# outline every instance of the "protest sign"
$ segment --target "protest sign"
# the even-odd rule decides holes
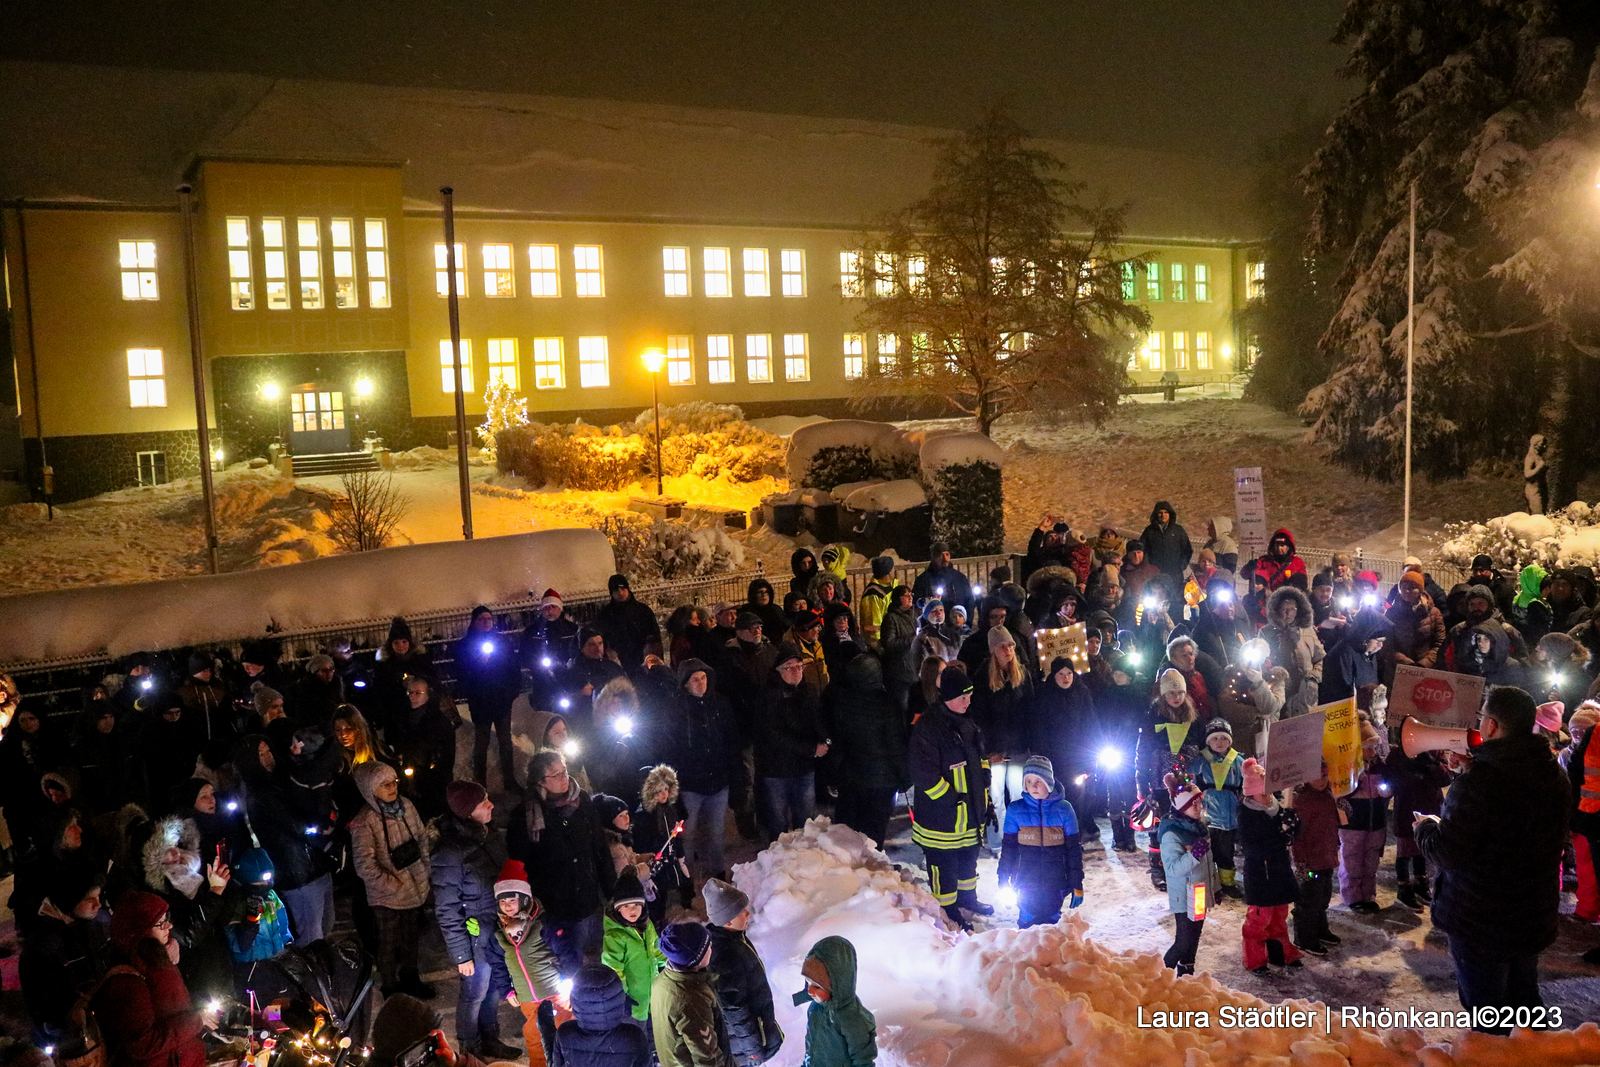
[[[1396,665],[1393,689],[1389,696],[1388,710],[1390,721],[1399,723],[1406,717],[1413,717],[1428,725],[1451,729],[1471,729],[1476,727],[1481,709],[1485,682],[1484,678],[1428,669],[1406,664]]]
[[[1267,789],[1273,792],[1292,788],[1321,776],[1326,718],[1322,710],[1314,710],[1306,714],[1270,723],[1265,732],[1262,762],[1266,770]]]
[[[1048,673],[1052,662],[1057,656],[1066,656],[1072,660],[1076,673],[1084,673],[1090,668],[1085,624],[1079,622],[1066,627],[1035,630],[1034,635],[1038,650],[1040,671]]]
[[[1355,698],[1351,696],[1313,709],[1324,714],[1323,758],[1327,765],[1331,791],[1336,798],[1354,792],[1363,763],[1358,719]]]
[[[1258,558],[1265,553],[1268,541],[1263,482],[1260,468],[1235,468],[1235,533],[1239,548],[1239,563]]]

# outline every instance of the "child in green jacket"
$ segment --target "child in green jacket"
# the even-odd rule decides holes
[[[532,1067],[540,1067],[544,1062],[542,1042],[537,1021],[537,1012],[540,1002],[557,994],[560,980],[558,960],[542,936],[541,905],[533,898],[524,865],[512,859],[504,865],[494,886],[497,909],[496,940],[503,952],[513,985],[511,996],[526,1018],[523,1031]]]
[[[656,930],[646,913],[646,901],[640,880],[630,868],[619,875],[611,906],[606,910],[603,921],[603,945],[601,962],[619,975],[629,998],[632,1016],[642,1023],[649,1018],[652,983],[667,961],[658,947]]]
[[[842,937],[830,936],[817,941],[801,966],[807,986],[792,999],[797,1006],[811,1000],[808,1014],[803,1067],[870,1067],[875,1061],[877,1051],[875,1017],[856,996],[857,959],[853,944]]]

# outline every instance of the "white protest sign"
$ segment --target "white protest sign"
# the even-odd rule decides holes
[[[1325,722],[1325,711],[1315,710],[1299,716],[1270,723],[1264,733],[1262,762],[1266,770],[1266,788],[1272,792],[1292,788],[1321,776]]]
[[[1268,541],[1263,481],[1260,468],[1235,468],[1235,531],[1238,544],[1240,564],[1258,558],[1265,553]]]
[[[1396,665],[1393,689],[1389,694],[1388,713],[1391,721],[1399,722],[1409,715],[1429,725],[1450,729],[1471,729],[1476,728],[1482,704],[1485,680],[1479,677],[1427,669],[1407,664]]]
[[[1089,668],[1089,658],[1087,646],[1085,623],[1079,622],[1066,627],[1039,629],[1034,632],[1039,658],[1039,671],[1048,672],[1051,664],[1056,657],[1065,656],[1071,659],[1076,673],[1085,673]]]

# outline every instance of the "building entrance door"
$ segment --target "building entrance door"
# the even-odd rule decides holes
[[[314,382],[294,387],[290,395],[291,421],[289,440],[291,454],[299,456],[346,452],[350,451],[350,432],[346,424],[344,395],[342,391],[319,388]]]

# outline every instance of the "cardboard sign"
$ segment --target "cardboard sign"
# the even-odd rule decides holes
[[[1090,668],[1085,623],[1079,622],[1067,627],[1035,630],[1034,636],[1038,650],[1040,671],[1048,674],[1052,661],[1059,656],[1065,656],[1071,659],[1076,672],[1082,674]]]
[[[1266,770],[1266,785],[1269,792],[1290,789],[1321,776],[1326,716],[1320,709],[1302,715],[1269,723],[1264,733],[1262,762]]]
[[[1485,678],[1427,669],[1402,663],[1396,666],[1393,690],[1389,696],[1388,714],[1390,721],[1398,723],[1409,715],[1429,725],[1452,729],[1470,729],[1476,727],[1482,706]]]
[[[1263,481],[1260,468],[1235,468],[1235,533],[1239,548],[1239,559],[1241,567],[1245,561],[1258,558],[1265,553],[1268,540]]]
[[[1351,696],[1313,709],[1324,714],[1323,759],[1327,764],[1331,792],[1336,798],[1348,795],[1356,788],[1363,764],[1359,725],[1355,697]]]

